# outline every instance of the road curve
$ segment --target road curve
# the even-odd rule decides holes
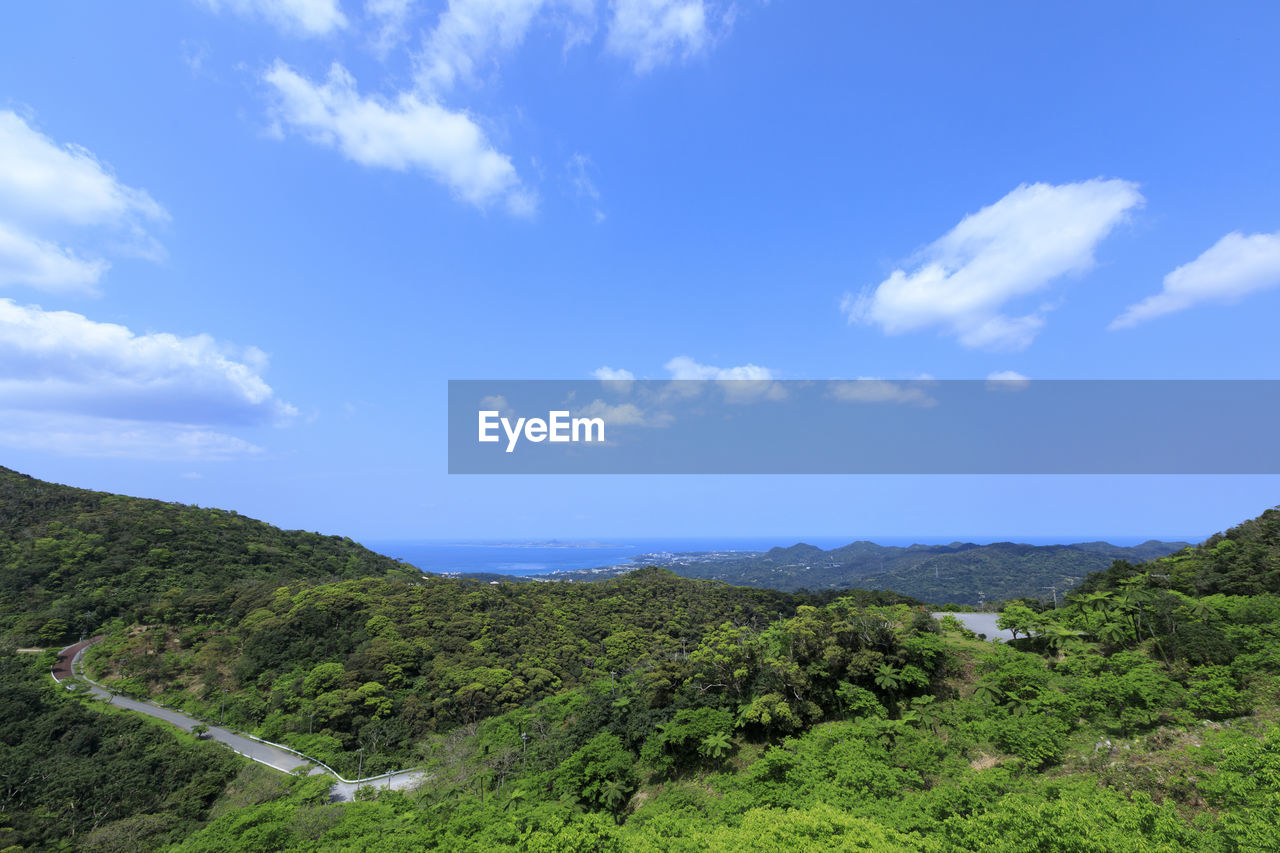
[[[351,800],[358,788],[366,786],[401,790],[412,787],[425,779],[422,771],[408,770],[357,780],[346,780],[320,764],[288,750],[238,733],[220,726],[209,724],[174,709],[112,693],[84,675],[80,668],[80,659],[87,647],[103,638],[95,637],[67,647],[60,652],[51,674],[56,683],[62,684],[73,677],[83,682],[91,694],[111,704],[163,720],[187,732],[197,725],[206,725],[208,737],[224,744],[244,757],[286,773],[302,767],[311,767],[309,775],[326,774],[336,779],[331,789],[330,800],[336,802]]]

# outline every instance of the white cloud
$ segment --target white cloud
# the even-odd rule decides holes
[[[358,94],[354,78],[339,64],[334,63],[323,85],[312,83],[278,60],[263,78],[277,91],[277,120],[319,144],[336,148],[347,158],[362,165],[397,170],[419,169],[450,188],[459,197],[482,208],[499,200],[515,215],[532,215],[537,204],[534,196],[523,188],[510,158],[494,150],[480,128],[465,113],[451,112],[433,101],[423,101],[414,93],[402,93],[393,101]]]
[[[266,366],[266,355],[253,347],[236,351],[205,335],[181,337],[163,333],[136,334],[124,326],[93,321],[79,314],[17,305],[12,300],[0,299],[0,396],[7,409],[56,412],[97,417],[188,424],[253,424],[279,422],[296,414],[294,407],[278,399],[260,375]]]
[[[476,80],[478,64],[500,51],[511,50],[522,42],[534,17],[544,5],[544,0],[450,0],[431,33],[426,38],[423,51],[417,58],[417,78],[419,86],[430,92],[445,92],[461,81],[468,82]]]
[[[502,417],[515,417],[515,413],[506,398],[501,395],[490,395],[482,398],[479,403],[479,410],[498,411]]]
[[[1020,391],[1030,386],[1030,378],[1013,370],[991,372],[987,378],[986,386],[988,390]]]
[[[1163,290],[1130,307],[1110,324],[1109,329],[1127,328],[1157,317],[1182,310],[1204,302],[1233,303],[1254,293],[1280,286],[1280,233],[1247,235],[1232,231],[1194,260],[1172,271],[1163,279]]]
[[[909,385],[903,385],[875,378],[860,377],[853,381],[834,381],[829,384],[828,391],[830,397],[841,402],[880,404],[879,403],[916,405],[923,407],[933,407],[937,402],[921,386],[920,382]]]
[[[575,417],[602,417],[611,425],[644,425],[646,421],[645,412],[633,403],[624,403],[616,405],[607,404],[603,400],[597,399],[574,412]]]
[[[592,376],[601,381],[606,389],[618,394],[625,395],[630,393],[635,379],[634,374],[627,370],[610,368],[606,365],[592,372]]]
[[[674,381],[699,380],[717,382],[728,402],[748,402],[761,399],[774,400],[786,399],[787,394],[785,387],[774,380],[773,372],[768,368],[750,364],[726,368],[700,364],[688,356],[679,356],[668,361],[664,366]],[[699,392],[696,385],[685,388],[677,388],[676,393],[685,396]]]
[[[144,191],[122,184],[91,152],[77,145],[60,146],[12,111],[0,111],[0,285],[24,285],[52,291],[91,291],[110,265],[105,259],[82,256],[59,243],[62,236],[101,237],[116,251],[155,258],[163,252],[146,231],[147,223],[168,220],[167,212]]]
[[[37,239],[24,234],[0,221],[0,285],[24,285],[52,291],[91,291],[110,265],[102,259],[87,260],[79,258],[75,253],[50,242]]]
[[[414,0],[366,0],[364,7],[366,16],[374,21],[378,30],[372,40],[375,52],[380,56],[384,57],[407,38],[407,26]]]
[[[846,294],[842,306],[850,321],[880,325],[888,335],[936,327],[955,335],[964,347],[1017,350],[1027,347],[1043,325],[1046,306],[1017,317],[1002,312],[1008,302],[1044,289],[1051,281],[1066,274],[1083,272],[1093,266],[1095,246],[1144,201],[1135,184],[1127,181],[1097,179],[1065,185],[1023,184],[995,203],[963,219],[955,228],[925,249],[919,266],[910,272],[899,269],[879,285],[858,295]]]
[[[672,359],[664,365],[673,380],[742,380],[765,381],[774,379],[771,369],[751,364],[725,368],[700,364],[690,357],[681,355]]]
[[[416,83],[425,92],[444,93],[462,83],[476,84],[488,66],[495,62],[500,54],[512,51],[523,42],[535,19],[554,16],[554,24],[565,29],[565,50],[589,40],[594,31],[595,0],[450,0],[432,30],[425,38],[422,50],[416,58]]]
[[[161,461],[219,461],[264,453],[263,448],[234,436],[197,426],[143,422],[51,413],[0,411],[0,446],[29,451],[90,458],[122,458]],[[183,477],[198,477],[198,474],[184,474]]]
[[[88,150],[76,145],[61,146],[37,131],[13,111],[0,111],[0,216],[12,219],[20,215],[24,221],[68,223],[74,225],[125,224],[142,220],[165,220],[168,214],[146,192],[123,185]]]
[[[603,418],[607,426],[630,426],[663,427],[669,426],[675,419],[667,412],[646,410],[633,403],[609,404],[602,400],[597,399],[573,412],[573,417]]]
[[[703,0],[613,0],[606,45],[609,51],[631,62],[636,72],[641,74],[678,59],[687,59],[701,52],[714,40],[708,26],[708,9]]]
[[[243,17],[263,19],[286,33],[307,36],[324,36],[343,28],[348,24],[337,0],[201,0],[205,6],[216,12],[226,9]]]

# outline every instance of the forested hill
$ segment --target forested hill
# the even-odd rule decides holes
[[[201,613],[230,611],[247,586],[277,585],[298,579],[329,580],[396,575],[419,577],[417,570],[366,549],[348,538],[285,530],[227,511],[98,492],[49,483],[0,467],[0,634],[23,643],[55,644],[94,630],[116,615],[132,622],[187,620]]]
[[[931,603],[978,604],[982,597],[991,602],[1016,598],[1050,598],[1054,586],[1060,595],[1082,581],[1087,575],[1107,568],[1114,560],[1144,561],[1167,555],[1187,547],[1187,543],[1150,541],[1129,548],[1101,542],[1041,546],[1004,542],[982,545],[958,542],[942,545],[882,546],[865,540],[827,551],[804,543],[738,559],[702,560],[677,558],[668,567],[685,577],[722,580],[728,583],[787,590],[888,589]]]
[[[1280,593],[1280,507],[1272,509],[1223,533],[1216,534],[1201,544],[1141,565],[1119,560],[1106,570],[1090,576],[1080,586],[1080,593],[1114,590],[1130,577],[1148,575],[1154,585],[1197,597],[1216,595],[1259,595]]]

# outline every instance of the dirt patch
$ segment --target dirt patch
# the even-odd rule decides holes
[[[640,790],[635,793],[628,804],[628,809],[632,812],[636,811],[652,798],[652,794],[646,790]]]
[[[987,755],[984,753],[977,758],[970,762],[971,769],[975,771],[982,771],[997,766],[1000,762],[999,757]]]

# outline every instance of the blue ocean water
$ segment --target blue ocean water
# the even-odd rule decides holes
[[[762,538],[727,538],[616,539],[598,542],[572,541],[506,542],[454,542],[435,540],[398,540],[366,541],[362,544],[382,554],[405,561],[425,571],[440,573],[493,573],[517,576],[534,576],[553,572],[616,566],[644,565],[635,559],[646,554],[693,552],[764,551],[777,546],[787,547],[801,541],[825,549],[846,545],[860,537],[775,537]],[[903,545],[960,541],[974,541],[982,544],[1000,540],[987,537],[972,539],[952,537],[944,539],[906,539],[886,538],[874,540],[883,545]],[[1044,544],[1089,541],[1104,537],[1007,538],[1011,541]],[[1142,540],[1120,543],[1113,536],[1110,541],[1120,544],[1132,544]]]
[[[778,545],[778,539],[630,539],[601,542],[532,542],[524,543],[413,541],[368,541],[361,544],[384,555],[403,560],[425,571],[440,573],[453,572],[481,572],[523,576],[539,575],[553,572],[616,566],[641,565],[635,559],[645,554],[697,551],[762,551]],[[810,544],[828,548],[847,543],[841,540],[823,538]]]

